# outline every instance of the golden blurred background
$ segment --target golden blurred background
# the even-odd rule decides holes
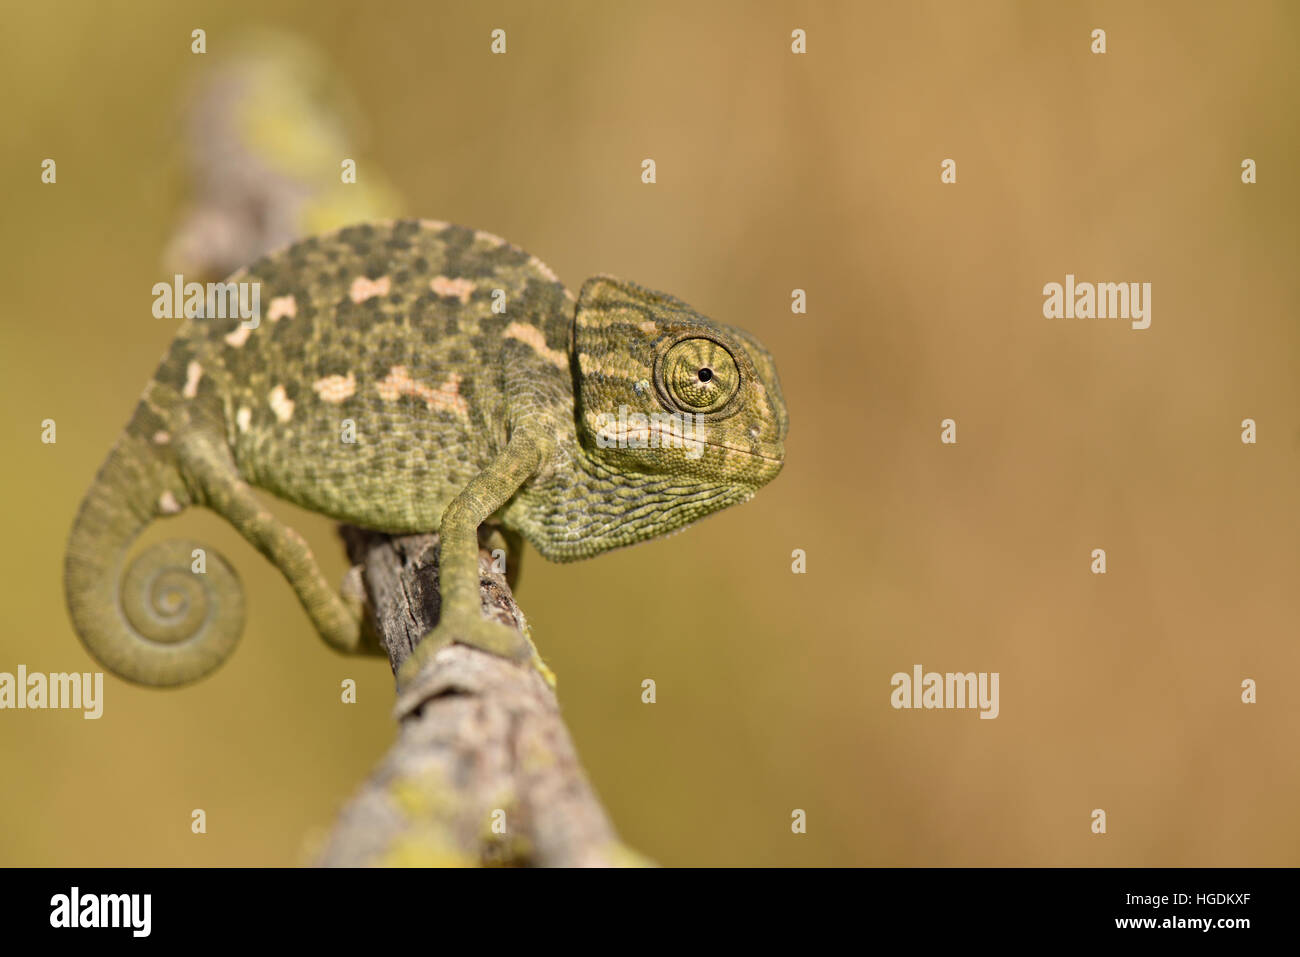
[[[624,275],[755,333],[777,357],[792,418],[785,472],[753,501],[676,536],[566,567],[527,555],[518,597],[560,682],[560,700],[588,772],[626,842],[664,865],[1300,865],[1300,734],[1297,242],[1297,5],[1286,3],[496,3],[142,2],[125,6],[87,2],[6,3],[0,53],[4,119],[0,361],[5,459],[2,672],[98,670],[68,626],[61,589],[62,550],[75,508],[176,329],[151,315],[151,285],[170,276],[162,260],[189,200],[183,93],[251,28],[276,28],[319,51],[356,102],[358,179],[389,185],[403,215],[445,219],[496,233],[542,257],[572,289],[597,271]],[[134,687],[107,675],[103,718],[66,711],[0,711],[0,865],[287,864],[305,862],[342,804],[394,739],[388,664],[326,651],[279,574],[215,516],[198,511],[153,526],[146,540],[196,536],[233,560],[248,592],[243,645],[213,678],[175,692]],[[1001,716],[890,708],[890,675],[919,663],[927,670],[999,672]],[[1044,283],[1079,280],[1152,282],[1152,324],[1042,318]],[[345,563],[330,522],[279,503],[337,581]],[[957,420],[958,445],[939,444],[940,420]],[[808,315],[791,315],[791,289],[807,289]],[[343,678],[358,680],[358,704],[339,703]],[[1258,421],[1258,445],[1239,441],[1244,417]],[[489,32],[507,30],[507,54],[491,55]],[[1240,703],[1242,679],[1258,681],[1258,704]],[[1096,547],[1107,549],[1108,574],[1088,571]],[[207,811],[207,834],[190,833],[191,809]],[[807,30],[807,54],[790,52],[792,29]],[[1092,809],[1107,810],[1107,834],[1090,832]],[[957,161],[957,184],[939,183],[944,158]],[[1106,30],[1108,53],[1090,53],[1092,29]],[[1240,162],[1258,163],[1258,184],[1242,185]],[[57,159],[57,184],[40,182],[44,158]],[[192,29],[206,30],[207,54],[191,54]],[[657,184],[641,183],[642,159],[657,161]],[[791,574],[794,548],[807,550],[807,574]],[[39,441],[45,418],[57,420],[57,444]],[[640,702],[645,677],[657,681],[658,703]],[[791,833],[793,809],[807,811],[807,834]]]

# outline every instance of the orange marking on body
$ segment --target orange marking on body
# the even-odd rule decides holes
[[[385,276],[373,281],[363,276],[359,276],[353,282],[350,289],[349,296],[354,303],[360,303],[376,296],[388,295],[392,283],[389,276]]]
[[[433,388],[412,378],[404,365],[392,366],[388,376],[376,384],[376,389],[382,401],[391,402],[403,396],[413,396],[422,400],[430,410],[453,412],[463,419],[468,420],[469,412],[466,400],[459,393],[460,375],[453,372],[441,386]]]
[[[467,303],[470,296],[477,287],[476,283],[471,280],[460,278],[454,279],[440,275],[430,282],[431,289],[438,295],[458,298],[462,304]]]
[[[341,403],[354,395],[356,391],[356,382],[353,373],[349,372],[346,377],[341,375],[330,375],[317,380],[312,387],[322,401],[335,404]]]
[[[562,369],[569,367],[567,357],[564,352],[549,348],[546,344],[544,335],[539,328],[525,323],[511,322],[502,334],[507,338],[512,338],[523,343],[533,349],[540,357]]]
[[[549,280],[555,282],[559,281],[557,276],[551,268],[535,256],[530,256],[529,265],[539,271]]]

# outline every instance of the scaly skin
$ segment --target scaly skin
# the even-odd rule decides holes
[[[429,220],[365,224],[303,241],[260,260],[228,281],[261,283],[261,322],[243,329],[239,319],[187,318],[83,502],[72,531],[64,567],[67,600],[77,633],[103,665],[127,679],[150,685],[178,685],[208,674],[231,652],[242,628],[243,600],[238,580],[220,556],[207,549],[204,574],[191,570],[196,544],[171,541],[144,551],[121,577],[127,547],[149,521],[200,504],[221,514],[284,573],[325,642],[344,652],[377,651],[362,627],[360,613],[327,584],[304,541],[259,504],[253,486],[338,520],[393,533],[439,531],[442,618],[399,675],[400,688],[439,647],[456,640],[516,659],[533,654],[528,641],[480,615],[477,529],[489,517],[524,538],[549,560],[569,561],[671,532],[751,495],[781,470],[787,417],[772,359],[759,343],[739,330],[711,322],[678,300],[607,276],[589,279],[576,299],[538,259],[488,234]],[[699,413],[701,446],[659,440],[645,448],[645,422],[618,420],[621,405],[626,413]],[[504,292],[505,314],[493,312],[494,289]],[[657,426],[656,440],[672,438],[672,423]],[[343,440],[349,419],[356,441]]]

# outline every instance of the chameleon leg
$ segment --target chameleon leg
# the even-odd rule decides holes
[[[478,526],[500,508],[539,467],[544,456],[537,442],[525,433],[516,432],[505,449],[489,466],[477,474],[445,510],[439,528],[440,547],[439,564],[441,605],[438,625],[419,643],[397,674],[398,692],[408,690],[422,667],[442,648],[456,641],[518,662],[535,657],[535,651],[528,639],[512,628],[482,616],[478,556]]]
[[[364,641],[360,617],[326,581],[309,547],[300,534],[277,519],[261,504],[237,471],[227,449],[208,439],[181,444],[178,450],[184,472],[196,486],[201,503],[219,514],[277,567],[289,582],[319,633],[327,644],[343,653],[380,652]]]

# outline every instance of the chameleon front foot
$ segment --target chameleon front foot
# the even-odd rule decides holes
[[[473,616],[445,618],[417,644],[411,654],[398,670],[396,677],[398,696],[395,712],[399,717],[413,710],[430,696],[420,683],[426,667],[441,650],[454,643],[466,645],[518,663],[531,662],[552,688],[556,685],[554,675],[537,654],[532,642],[523,634],[508,626],[477,614]]]

